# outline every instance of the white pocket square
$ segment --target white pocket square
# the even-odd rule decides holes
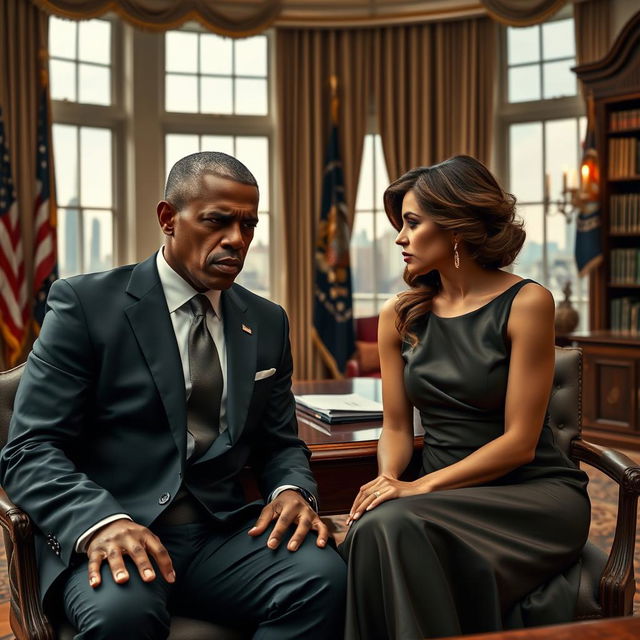
[[[256,372],[254,380],[255,381],[261,380],[269,377],[275,374],[276,370],[275,368],[272,368],[268,369]]]

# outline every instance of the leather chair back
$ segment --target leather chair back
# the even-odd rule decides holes
[[[571,441],[580,436],[582,421],[582,352],[581,348],[563,347],[556,347],[553,385],[548,407],[549,423],[558,446],[570,457]],[[607,561],[607,555],[591,542],[587,542],[581,555],[580,585],[574,615],[575,620],[586,620],[600,618],[603,614],[599,598],[599,582]]]
[[[9,425],[13,411],[14,401],[18,385],[25,366],[26,365],[22,364],[9,370],[0,372],[0,447],[2,447],[7,443]]]
[[[555,437],[557,445],[569,456],[571,441],[581,433],[582,417],[581,413],[582,367],[582,350],[578,348],[566,347],[556,347],[553,385],[548,407],[549,423]]]

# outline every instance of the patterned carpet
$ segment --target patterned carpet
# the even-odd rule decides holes
[[[618,497],[617,484],[596,470],[584,466],[590,478],[589,493],[592,503],[592,518],[590,534],[590,540],[608,552],[612,543],[616,519]],[[0,640],[12,640],[14,636],[9,633],[8,619],[9,595],[4,548],[0,548]],[[340,542],[345,535],[344,516],[337,516],[330,519],[336,540]],[[640,576],[640,532],[636,531],[635,573],[637,583]],[[634,603],[634,615],[640,615],[640,588],[637,588]],[[640,452],[626,452],[633,459],[640,464]]]

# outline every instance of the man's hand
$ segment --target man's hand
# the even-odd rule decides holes
[[[123,555],[129,555],[136,565],[141,577],[144,582],[150,582],[156,578],[156,574],[148,554],[154,558],[161,574],[167,582],[171,583],[175,582],[175,574],[169,554],[158,538],[148,529],[128,519],[119,519],[108,524],[96,531],[91,538],[87,547],[89,583],[94,588],[99,586],[101,582],[100,568],[104,560],[108,561],[114,581],[119,584],[129,581],[129,574],[125,565]]]
[[[329,534],[327,526],[323,523],[318,515],[298,492],[293,490],[285,490],[272,501],[264,507],[254,527],[249,530],[249,535],[256,536],[262,534],[273,520],[277,520],[266,545],[271,549],[276,549],[279,545],[283,536],[292,524],[297,524],[296,529],[286,548],[291,551],[297,551],[310,529],[317,531],[317,547],[326,547]]]

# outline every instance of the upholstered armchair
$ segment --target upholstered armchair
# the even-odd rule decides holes
[[[355,319],[356,343],[356,351],[353,358],[347,361],[346,372],[346,377],[350,378],[357,377],[380,377],[380,363],[377,345],[378,316],[366,317]]]
[[[558,444],[574,461],[592,466],[604,473],[617,483],[619,494],[617,519],[614,540],[608,555],[590,542],[586,544],[582,557],[582,567],[580,589],[575,615],[575,619],[590,619],[632,615],[635,590],[634,569],[637,505],[640,492],[640,467],[627,456],[616,450],[591,443],[581,437],[583,372],[582,367],[582,351],[578,348],[556,347],[555,371],[552,392],[548,408],[551,426]]]

